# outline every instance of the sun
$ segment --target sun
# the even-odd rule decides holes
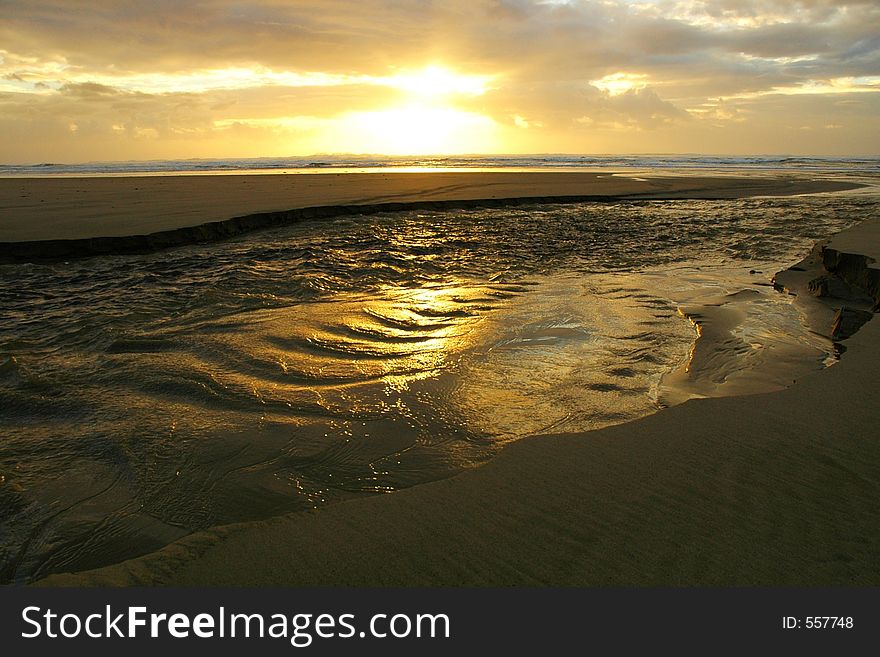
[[[456,94],[474,96],[483,94],[488,90],[492,77],[483,75],[472,75],[457,73],[441,66],[431,65],[417,72],[401,73],[384,79],[385,83],[389,86],[404,90],[412,95],[420,97],[432,97],[452,95]]]
[[[484,153],[492,151],[495,147],[496,122],[486,116],[449,107],[420,104],[409,105],[370,112],[353,113],[344,117],[345,132],[349,133],[349,141],[357,144],[360,152],[396,155],[445,155],[457,153]]]
[[[445,155],[457,153],[486,153],[497,151],[497,124],[488,116],[458,107],[463,99],[481,95],[489,89],[490,76],[460,74],[440,66],[433,65],[416,72],[405,72],[382,79],[386,85],[404,91],[405,100],[398,105],[374,111],[354,112],[342,116],[339,137],[359,152],[395,155]]]

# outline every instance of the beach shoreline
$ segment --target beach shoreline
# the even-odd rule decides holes
[[[271,174],[61,178],[0,178],[0,263],[62,260],[103,255],[147,253],[177,246],[222,240],[256,230],[304,221],[400,210],[445,210],[480,207],[506,207],[526,204],[671,200],[719,200],[759,196],[779,196],[851,190],[862,186],[857,182],[784,176],[765,177],[653,176],[646,178],[630,173],[569,171],[523,172],[431,172],[283,175]]]
[[[876,505],[880,467],[880,452],[869,431],[880,419],[874,375],[880,362],[880,325],[869,321],[846,339],[847,355],[835,365],[775,392],[688,401],[636,421],[584,433],[533,437],[508,444],[492,461],[449,478],[382,495],[343,501],[321,509],[221,527],[193,534],[150,554],[96,570],[48,576],[37,585],[334,585],[338,586],[565,585],[877,585],[880,581],[880,517]],[[875,313],[880,297],[880,222],[874,217],[840,233],[818,247],[811,258],[776,276],[779,285],[795,295],[816,294],[808,283],[829,275],[873,298]]]

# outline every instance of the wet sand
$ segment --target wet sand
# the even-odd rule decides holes
[[[456,172],[347,173],[51,178],[0,178],[0,261],[23,261],[121,253],[141,253],[178,245],[223,239],[248,231],[312,218],[409,208],[449,208],[554,201],[598,201],[652,199],[721,199],[760,195],[786,195],[850,189],[860,185],[836,180],[812,180],[787,176],[748,177],[670,176],[639,177],[628,174],[585,172]]]
[[[43,585],[335,585],[382,586],[433,585],[880,585],[880,450],[876,438],[880,407],[876,376],[880,363],[880,324],[875,319],[845,341],[847,353],[839,363],[776,392],[722,398],[694,399],[634,422],[590,432],[528,438],[509,445],[489,463],[456,476],[386,495],[356,499],[308,512],[218,528],[189,536],[149,555],[95,571],[48,577]],[[801,282],[833,275],[867,289],[875,305],[880,301],[880,221],[872,219],[844,232],[791,272]],[[804,295],[804,287],[793,282],[788,290]]]

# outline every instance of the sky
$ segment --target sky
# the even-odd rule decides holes
[[[447,0],[148,0],[0,0],[0,163],[284,156],[336,153],[430,154],[553,153],[674,153],[851,156],[880,154],[880,3],[875,0]]]

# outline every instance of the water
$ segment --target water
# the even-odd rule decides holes
[[[631,170],[673,169],[702,171],[711,170],[787,171],[858,172],[877,173],[880,169],[880,158],[875,156],[861,157],[808,157],[777,155],[739,157],[732,156],[678,155],[649,154],[645,155],[477,155],[453,156],[398,156],[345,154],[260,158],[205,159],[68,163],[0,164],[0,176],[60,176],[105,175],[237,173],[278,171],[306,173],[331,169],[339,171],[418,168],[519,169],[589,168]]]
[[[306,509],[347,497],[386,492],[455,474],[486,461],[505,443],[531,434],[591,429],[647,415],[672,402],[666,377],[689,361],[696,333],[680,308],[710,297],[739,300],[738,345],[728,345],[715,355],[713,386],[741,372],[770,372],[766,385],[824,367],[834,356],[833,344],[806,331],[796,304],[767,285],[772,273],[801,259],[814,242],[877,211],[876,195],[855,193],[717,202],[691,201],[533,206],[510,209],[400,212],[295,225],[222,242],[139,256],[110,257],[47,265],[3,265],[0,275],[0,580],[9,582],[107,564],[148,552],[197,529]],[[765,367],[782,344],[792,356],[784,371]]]

